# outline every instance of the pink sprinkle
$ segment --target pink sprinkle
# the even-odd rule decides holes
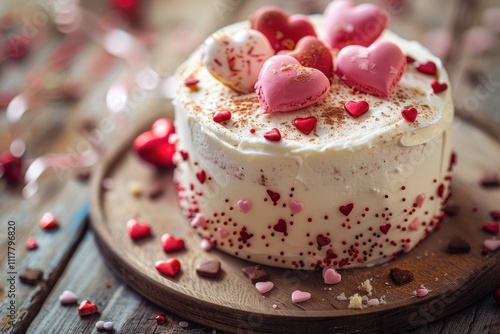
[[[420,222],[418,217],[415,217],[412,221],[409,226],[409,229],[412,231],[417,231],[419,226]]]
[[[191,86],[195,85],[199,83],[199,80],[195,78],[191,78],[193,77],[186,79],[184,83],[187,87]]]
[[[268,281],[264,282],[257,282],[255,285],[256,289],[262,294],[264,294],[268,292],[273,289],[274,285],[272,282]]]
[[[29,250],[33,250],[39,247],[35,239],[33,239],[35,238],[30,236],[27,240],[26,244],[26,248]]]
[[[429,291],[427,290],[429,289],[424,288],[421,288],[417,289],[415,294],[419,297],[423,297],[427,295]]]
[[[297,303],[303,302],[308,300],[311,298],[311,294],[307,292],[305,292],[298,290],[296,290],[292,293],[291,300],[292,298],[292,302]]]
[[[408,242],[410,243],[406,243],[404,246],[403,250],[406,254],[407,253],[411,250],[413,245],[412,242]]]
[[[200,247],[205,251],[209,251],[213,246],[213,244],[209,239],[203,238],[200,243]]]
[[[191,226],[196,227],[200,227],[202,228],[206,226],[207,224],[207,220],[205,216],[201,213],[197,213],[193,219],[191,221]]]
[[[273,304],[272,307],[273,309],[277,309],[278,306],[275,304]]]
[[[417,207],[421,208],[422,207],[424,202],[426,198],[426,195],[423,193],[422,193],[417,196],[416,201]]]

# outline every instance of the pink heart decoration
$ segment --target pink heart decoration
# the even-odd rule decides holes
[[[341,275],[334,270],[336,269],[328,267],[324,267],[322,272],[322,276],[325,284],[336,284],[340,282],[341,280]]]
[[[42,217],[40,221],[39,222],[40,227],[43,229],[52,229],[58,227],[58,223],[54,215],[50,212],[46,212]]]
[[[422,193],[417,196],[416,201],[417,207],[421,208],[422,207],[424,202],[425,202],[426,197],[425,193]]]
[[[484,248],[485,246],[488,250],[493,251],[498,250],[496,249],[500,248],[500,240],[498,239],[488,239],[484,241]]]
[[[60,302],[65,305],[69,304],[73,304],[77,302],[78,300],[76,294],[71,291],[67,290],[66,290],[62,292],[62,293],[59,297]]]
[[[418,112],[416,108],[412,107],[403,110],[401,114],[406,121],[410,122],[410,123],[415,121],[418,115]]]
[[[257,282],[255,285],[256,289],[262,294],[264,294],[268,292],[273,289],[274,285],[272,282],[268,281],[264,282]]]
[[[202,228],[206,226],[208,224],[207,221],[206,217],[201,213],[197,213],[190,223],[192,227],[198,227]]]
[[[207,40],[203,50],[202,61],[205,66],[214,77],[225,85],[239,93],[245,94],[253,92],[255,84],[264,61],[274,55],[274,51],[266,37],[258,31],[249,29],[244,29],[232,36],[222,32],[217,33]]]
[[[304,206],[302,202],[298,201],[292,199],[292,200],[289,201],[288,204],[290,211],[293,214],[297,214],[303,210],[303,206]]]
[[[136,240],[147,237],[151,235],[151,227],[147,224],[142,223],[140,222],[136,219],[131,219],[127,222],[126,227],[128,232],[131,239]]]
[[[29,236],[26,243],[26,248],[29,250],[33,250],[39,247],[38,246],[38,245],[35,239],[36,238]]]
[[[173,277],[177,275],[181,268],[181,264],[180,263],[177,259],[173,258],[170,259],[157,261],[155,264],[156,269],[161,273],[168,276]]]
[[[229,232],[225,229],[224,228],[220,228],[218,229],[219,235],[222,239],[223,239],[229,236]]]
[[[420,219],[417,217],[415,217],[412,221],[409,226],[409,229],[412,231],[417,231],[420,225]]]
[[[327,77],[320,71],[313,68],[304,67],[293,57],[286,55],[277,55],[270,58],[264,63],[255,86],[260,105],[264,113],[284,112],[296,110],[313,104],[324,98],[327,94],[330,87],[330,83]]]
[[[315,36],[305,36],[298,42],[294,50],[290,51],[286,50],[280,51],[279,54],[287,54],[297,59],[302,66],[315,68],[321,71],[327,78],[331,79],[333,72],[333,59],[331,51],[328,47]]]
[[[166,253],[177,251],[185,248],[185,244],[184,240],[180,238],[176,238],[168,233],[166,233],[161,236],[161,243],[164,250]]]
[[[298,290],[293,291],[293,292],[291,296],[292,300],[292,302],[297,303],[303,302],[308,300],[311,298],[311,294],[307,292],[305,292]]]
[[[385,41],[380,41],[373,44],[367,48],[359,45],[353,45],[343,48],[338,54],[336,62],[337,66],[336,73],[340,79],[348,85],[357,89],[362,92],[372,95],[386,98],[391,94],[401,78],[406,68],[406,62],[405,57],[397,45],[391,42]]]
[[[297,42],[305,36],[317,36],[314,28],[306,16],[302,15],[295,15],[289,16],[279,8],[274,6],[267,6],[261,8],[250,17],[251,28],[259,31],[266,36],[275,52],[282,50],[290,50],[294,49]]]
[[[249,212],[252,206],[252,205],[251,201],[247,200],[238,200],[237,203],[238,208],[245,214]]]
[[[488,223],[484,223],[483,226],[483,230],[492,234],[498,234],[500,229],[500,224],[497,222],[490,222]]]
[[[208,251],[213,247],[213,243],[208,239],[207,238],[203,238],[200,242],[200,246],[204,251]]]
[[[324,13],[324,17],[326,36],[328,42],[332,49],[341,49],[346,46],[352,44],[364,46],[368,46],[374,42],[386,28],[388,19],[387,13],[376,6],[372,4],[364,4],[356,6],[354,2],[350,0],[338,0],[330,3],[326,8]]]

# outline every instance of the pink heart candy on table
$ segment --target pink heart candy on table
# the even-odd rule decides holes
[[[373,44],[367,48],[362,46],[354,45],[347,46],[340,51],[337,57],[336,62],[337,66],[336,73],[340,79],[348,85],[357,89],[362,92],[372,95],[387,98],[393,91],[400,80],[406,68],[407,63],[405,57],[397,45],[391,42],[385,41],[380,41]]]
[[[324,267],[322,272],[322,276],[325,284],[336,284],[340,282],[341,280],[341,276],[340,274],[336,272],[334,268],[326,267]]]
[[[59,297],[60,302],[65,305],[68,304],[73,304],[77,302],[78,300],[76,294],[71,291],[67,290],[66,290],[62,292],[62,293]]]
[[[253,92],[260,70],[265,60],[274,55],[274,51],[266,37],[258,31],[250,29],[246,29],[240,31],[233,35],[222,32],[216,33],[206,41],[202,55],[202,62],[208,70],[214,77],[225,85],[239,93],[245,94]]]
[[[341,49],[348,45],[355,45],[368,46],[374,42],[386,28],[388,19],[387,13],[374,4],[363,4],[356,6],[354,2],[350,0],[337,0],[331,2],[324,11],[326,38],[332,49]]]
[[[255,87],[259,102],[263,110],[263,113],[284,112],[296,110],[313,104],[324,98],[327,94],[330,87],[330,83],[327,77],[320,71],[316,69],[302,66],[295,58],[287,55],[276,55],[267,60],[261,70]]]
[[[303,302],[308,300],[311,298],[311,294],[307,292],[305,292],[298,290],[293,291],[293,292],[291,296],[292,300],[292,302],[297,303]]]
[[[266,36],[275,52],[279,52],[281,50],[290,50],[294,49],[297,42],[305,36],[317,36],[314,28],[306,16],[298,14],[289,16],[279,8],[274,6],[265,6],[256,11],[250,18],[251,28],[259,31]]]
[[[484,242],[484,247],[491,251],[494,251],[500,248],[500,239],[486,239]]]
[[[272,289],[273,289],[274,285],[272,282],[268,281],[264,282],[257,282],[255,285],[256,289],[262,294],[264,294],[268,292]]]
[[[252,206],[252,205],[251,201],[247,200],[238,200],[237,203],[238,208],[245,214],[249,212]]]

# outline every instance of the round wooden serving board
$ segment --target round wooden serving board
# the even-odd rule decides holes
[[[152,168],[139,160],[131,150],[133,139],[152,124],[152,118],[140,126],[112,151],[95,172],[92,185],[92,220],[98,242],[110,268],[128,284],[154,303],[188,320],[221,330],[245,333],[312,333],[395,332],[423,326],[472,304],[500,285],[500,251],[482,255],[483,241],[492,236],[481,230],[482,223],[489,221],[488,213],[494,209],[500,209],[500,190],[482,188],[478,181],[486,171],[500,171],[500,144],[472,126],[457,120],[455,128],[455,145],[458,155],[458,162],[453,181],[453,200],[461,207],[458,215],[443,222],[440,230],[433,233],[419,246],[411,252],[400,256],[398,260],[370,268],[341,270],[342,280],[338,285],[324,285],[319,271],[288,270],[265,267],[275,288],[262,296],[240,270],[252,264],[232,257],[215,249],[205,253],[199,246],[200,239],[179,212],[171,172],[166,174],[166,190],[161,197],[153,200],[146,196],[134,197],[130,190],[130,182],[138,182],[146,189],[157,176]],[[343,292],[349,297],[355,293],[366,294],[356,288],[367,279],[372,279],[373,298],[384,296],[387,304],[359,309],[348,309],[348,301],[340,301],[335,298]],[[152,226],[153,237],[134,242],[127,234],[126,222],[135,216]],[[199,262],[215,258],[221,262],[223,273],[219,279],[208,279],[197,276],[195,269]],[[166,232],[185,239],[187,249],[169,256],[161,249],[160,236]],[[174,256],[182,263],[182,269],[174,279],[156,272],[154,262]],[[454,255],[446,252],[448,240],[458,235],[471,244],[471,253]],[[396,267],[414,272],[414,281],[402,286],[395,286],[389,277],[389,270]],[[296,304],[291,301],[291,293],[296,289],[312,293],[311,300]],[[422,285],[431,291],[424,297],[415,297],[413,292]],[[113,179],[113,188],[105,191],[101,185],[104,178]]]

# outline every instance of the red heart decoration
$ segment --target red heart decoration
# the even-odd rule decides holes
[[[126,227],[130,237],[134,240],[135,240],[147,237],[151,235],[151,229],[150,225],[141,223],[136,219],[131,219],[127,222]]]
[[[348,216],[352,210],[354,206],[354,204],[352,203],[348,203],[350,204],[344,205],[339,207],[339,211],[346,216]]]
[[[181,268],[181,263],[175,258],[170,258],[172,259],[156,261],[155,265],[156,269],[161,273],[168,276],[173,277],[177,275]]]
[[[38,248],[38,245],[36,241],[33,237],[28,237],[26,244],[26,248],[29,250],[32,250]]]
[[[282,219],[279,219],[278,223],[273,226],[273,229],[278,232],[285,233],[286,233],[287,229],[286,221]]]
[[[431,86],[435,94],[438,94],[446,90],[447,90],[448,86],[446,83],[439,83],[438,81],[434,80],[433,82],[432,80]]]
[[[54,215],[50,212],[46,212],[42,217],[40,221],[39,220],[39,225],[40,225],[42,229],[52,229],[58,227],[58,223]]]
[[[267,190],[267,193],[273,202],[276,203],[280,198],[280,194],[276,192],[270,191],[272,190]]]
[[[317,123],[317,119],[313,116],[309,116],[311,117],[303,118],[296,118],[293,122],[293,123],[298,130],[307,135],[314,129]]]
[[[351,44],[368,46],[374,42],[386,28],[388,19],[387,13],[374,4],[365,4],[357,5],[352,1],[347,1],[332,1],[327,7],[324,12],[324,17],[326,37],[328,42],[333,49],[341,49],[346,46]]]
[[[484,230],[490,233],[494,234],[498,234],[498,233],[500,229],[500,224],[496,222],[489,222],[491,223],[487,223],[483,224],[483,230]]]
[[[391,224],[388,224],[380,226],[380,231],[385,234],[387,234],[391,227]]]
[[[293,51],[285,50],[279,52],[279,54],[287,54],[297,59],[302,66],[315,68],[324,73],[327,78],[331,79],[333,72],[333,59],[331,51],[328,47],[315,36],[306,36],[301,38]]]
[[[330,244],[331,240],[330,238],[323,235],[324,234],[319,234],[318,236],[317,234],[316,240],[318,244],[319,247],[325,246],[329,244]]]
[[[270,141],[280,141],[281,139],[281,134],[279,130],[280,129],[274,128],[269,131],[268,131],[264,134],[264,138]]]
[[[353,117],[356,118],[362,115],[368,111],[370,107],[367,101],[362,100],[360,101],[347,101],[344,105],[345,110]]]
[[[437,68],[434,62],[430,61],[424,64],[421,64],[416,68],[419,72],[430,75],[435,75],[437,72]]]
[[[177,251],[185,248],[185,244],[184,240],[180,238],[176,238],[168,233],[166,233],[161,236],[161,243],[163,248],[166,253]]]
[[[326,255],[326,259],[334,259],[338,257],[338,255],[334,253],[333,248],[332,250],[331,248],[327,250]]]
[[[413,122],[416,120],[418,113],[417,109],[413,107],[409,107],[411,108],[405,109],[402,112],[402,114],[403,118],[409,122]]]
[[[294,49],[297,42],[304,36],[317,36],[314,28],[305,15],[295,15],[289,16],[279,8],[274,6],[264,6],[254,13],[250,19],[251,28],[259,31],[267,37],[271,45],[276,52],[283,50],[290,50]]]
[[[178,152],[181,154],[182,158],[184,161],[188,160],[189,154],[188,156],[188,152],[184,151],[182,151],[182,150]]]
[[[219,111],[221,112],[217,112],[213,117],[213,120],[218,123],[230,120],[231,118],[231,112],[227,111]]]
[[[23,159],[20,157],[14,157],[10,151],[7,151],[2,153],[0,157],[0,178],[5,179],[10,186],[14,186],[18,184],[22,181],[23,177],[22,166],[23,168]]]
[[[166,322],[166,315],[161,313],[159,314],[155,317],[155,319],[158,324],[162,324]]]
[[[490,212],[490,216],[493,220],[497,221],[495,220],[500,220],[500,210],[494,210]]]
[[[94,314],[98,312],[98,308],[97,305],[94,304],[87,300],[83,300],[79,306],[78,311],[78,312],[80,316],[84,316]]]
[[[202,170],[198,172],[197,171],[196,176],[197,178],[201,184],[204,184],[206,180],[206,174],[204,170]]]
[[[134,142],[134,147],[138,155],[145,161],[159,167],[174,167],[175,165],[172,160],[175,152],[175,145],[169,142],[169,136],[174,133],[174,128],[172,122],[168,119],[162,118],[154,122],[150,130],[143,133],[136,138]]]
[[[240,232],[240,237],[242,242],[244,243],[254,235],[252,235],[250,234],[244,230],[243,230],[241,231]]]

